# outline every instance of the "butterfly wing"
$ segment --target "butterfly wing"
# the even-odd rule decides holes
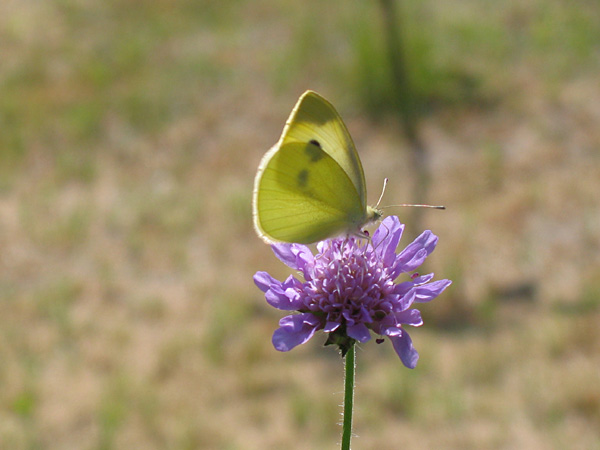
[[[269,243],[280,241],[302,243],[312,243],[335,235],[354,227],[358,227],[365,222],[365,211],[352,181],[346,172],[334,158],[314,143],[294,141],[276,145],[266,154],[260,164],[255,182],[253,205],[254,224],[259,236]]]
[[[287,122],[280,139],[279,146],[292,142],[299,142],[303,143],[312,142],[316,143],[341,167],[353,184],[361,203],[363,211],[366,207],[366,192],[364,172],[357,152],[351,137],[342,119],[331,103],[317,93],[309,90],[300,97]]]

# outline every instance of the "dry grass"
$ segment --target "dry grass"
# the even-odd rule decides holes
[[[287,272],[251,230],[250,201],[254,171],[262,154],[274,143],[297,96],[306,88],[318,89],[338,106],[359,146],[373,201],[384,177],[389,177],[388,202],[409,201],[413,174],[408,164],[408,151],[393,116],[380,117],[375,123],[362,115],[360,52],[354,53],[356,24],[377,29],[377,15],[358,2],[284,4],[267,0],[255,2],[127,1],[88,2],[66,0],[54,2],[5,2],[0,5],[0,431],[0,449],[195,449],[334,448],[339,439],[342,364],[333,350],[320,348],[323,336],[287,355],[274,352],[269,341],[280,314],[268,307],[250,279],[257,269],[283,277]],[[430,153],[431,183],[429,201],[446,204],[448,211],[426,213],[425,223],[441,238],[429,265],[439,276],[453,278],[454,286],[424,310],[426,325],[411,334],[422,356],[416,371],[403,368],[389,345],[365,344],[359,352],[355,448],[480,448],[600,448],[600,201],[600,92],[597,75],[600,64],[600,8],[593,2],[496,2],[490,9],[473,0],[455,8],[456,2],[407,2],[412,42],[424,51],[413,63],[422,75],[417,84],[427,110],[420,129]],[[418,231],[410,229],[405,244]]]

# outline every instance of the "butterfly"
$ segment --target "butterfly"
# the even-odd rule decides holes
[[[362,236],[367,235],[360,230],[363,226],[380,218],[383,214],[379,209],[366,205],[366,189],[363,168],[351,137],[342,119],[331,103],[317,93],[309,90],[302,94],[287,120],[280,139],[262,158],[255,179],[253,195],[253,219],[256,232],[266,243],[287,242],[307,244],[346,233]]]

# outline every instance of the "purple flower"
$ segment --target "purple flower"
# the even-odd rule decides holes
[[[371,338],[370,332],[389,337],[397,354],[406,367],[415,368],[419,353],[414,349],[411,339],[403,325],[421,326],[423,322],[419,311],[410,307],[415,303],[428,302],[436,297],[451,284],[450,280],[431,281],[434,274],[422,275],[415,273],[406,281],[395,285],[394,280],[402,273],[411,272],[418,268],[435,248],[438,238],[430,231],[425,231],[397,255],[396,250],[404,229],[397,217],[391,216],[386,218],[375,232],[371,241],[365,243],[352,237],[330,239],[317,243],[318,253],[315,257],[307,246],[298,244],[274,244],[272,248],[277,257],[288,266],[303,273],[304,282],[290,275],[284,282],[275,279],[265,272],[257,272],[254,277],[255,284],[264,292],[267,303],[281,310],[297,312],[281,319],[272,339],[274,347],[280,351],[287,351],[306,342],[320,329],[330,334],[325,344],[337,344],[344,355],[356,341],[363,343]]]

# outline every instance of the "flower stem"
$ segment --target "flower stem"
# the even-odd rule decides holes
[[[343,450],[350,450],[350,442],[352,434],[352,424],[353,402],[354,390],[355,368],[355,345],[353,345],[346,354],[345,357],[345,378],[344,399],[343,422],[343,430],[341,448]]]

